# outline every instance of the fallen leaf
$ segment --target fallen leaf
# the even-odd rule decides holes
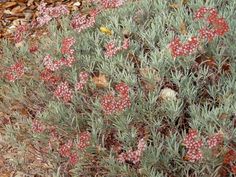
[[[175,9],[176,9],[180,8],[180,4],[176,3],[173,3],[169,4],[169,7]]]
[[[6,2],[3,6],[3,8],[9,8],[14,6],[18,4],[15,2]]]
[[[111,30],[107,28],[102,26],[101,28],[100,26],[100,31],[105,34],[110,35],[112,35],[112,31]]]
[[[104,88],[108,86],[108,83],[105,75],[103,74],[99,74],[99,76],[94,76],[92,79],[96,86],[96,87],[100,88]]]
[[[186,23],[183,21],[182,21],[179,27],[179,30],[182,35],[186,35],[188,33],[187,30]]]

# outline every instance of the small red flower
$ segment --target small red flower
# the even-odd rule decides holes
[[[122,49],[127,50],[128,49],[130,45],[130,41],[129,38],[125,38],[122,45]]]
[[[129,162],[134,163],[132,164],[136,164],[139,163],[142,155],[146,147],[146,141],[145,143],[144,139],[143,139],[139,140],[139,141],[137,150],[134,151],[130,150],[127,152],[122,152],[122,153],[118,155],[118,161],[122,163]]]
[[[116,47],[114,41],[113,41],[109,42],[109,43],[105,45],[105,56],[109,57],[113,57],[114,56],[118,53],[119,49],[120,48]]]
[[[69,84],[66,82],[62,82],[62,83],[58,85],[56,91],[55,89],[54,94],[58,99],[62,99],[64,102],[68,102],[71,101],[72,97],[73,97],[72,92],[73,91],[69,88]]]
[[[79,78],[80,80],[76,85],[76,90],[82,90],[87,82],[89,78],[89,74],[86,72],[82,72],[79,74]]]
[[[78,145],[78,149],[83,150],[90,145],[91,137],[91,136],[90,132],[86,131],[82,132],[79,136],[79,141],[77,147]]]
[[[197,134],[198,134],[197,130],[195,130],[191,129],[186,137],[184,138],[183,143],[186,146],[187,150],[186,158],[190,161],[193,162],[197,161],[203,158],[203,155],[200,149],[203,145],[203,142],[200,140],[194,140],[197,138]]]
[[[16,30],[14,38],[14,40],[17,44],[18,43],[22,41],[24,36],[24,33],[28,31],[27,30],[30,28],[26,25],[19,25]]]
[[[89,15],[91,16],[78,14],[76,15],[72,18],[72,19],[70,24],[72,28],[76,30],[79,33],[84,30],[93,26],[94,26],[95,22],[95,19],[96,15],[97,14]],[[93,15],[94,15],[95,15],[94,17]]]
[[[41,122],[37,120],[33,120],[32,124],[32,128],[34,132],[38,133],[42,133],[45,129],[45,127]]]
[[[63,54],[71,55],[74,54],[74,50],[70,48],[76,43],[74,42],[76,42],[74,38],[73,37],[70,37],[63,39],[62,43],[61,52]]]
[[[110,8],[117,8],[123,5],[124,4],[124,0],[101,0],[101,3],[103,7],[107,9]]]
[[[70,157],[71,153],[71,149],[73,145],[73,143],[70,139],[69,141],[61,146],[59,150],[59,154],[63,157]]]
[[[69,155],[69,162],[71,165],[75,165],[78,161],[78,156],[76,152],[75,152]]]
[[[119,93],[119,96],[116,96],[115,98],[114,94],[108,94],[102,97],[101,102],[102,108],[104,112],[106,115],[110,115],[116,112],[121,112],[130,107],[131,105],[131,103],[129,95],[129,87],[124,83],[120,83],[115,86],[116,91]]]
[[[210,149],[217,146],[221,143],[223,142],[223,134],[222,133],[218,133],[208,138],[207,143]]]
[[[46,69],[44,70],[40,73],[40,76],[43,81],[54,85],[55,84],[59,82],[60,81],[60,77],[56,77],[51,70]]]
[[[5,77],[8,81],[13,82],[16,80],[21,78],[24,74],[24,66],[22,62],[18,62],[8,68],[6,70]]]
[[[174,57],[183,56],[187,56],[193,53],[198,48],[199,44],[197,37],[192,37],[185,43],[181,43],[179,38],[175,38],[170,44],[169,47],[171,51],[172,56]]]
[[[119,93],[124,96],[127,96],[129,93],[129,86],[127,85],[123,82],[120,83],[115,86],[115,90]]]

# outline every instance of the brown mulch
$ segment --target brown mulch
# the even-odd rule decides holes
[[[36,19],[38,14],[37,8],[38,6],[42,1],[43,0],[0,0],[0,40],[1,38],[8,39],[6,38],[11,39],[17,27],[17,26],[27,24]],[[83,3],[83,0],[44,0],[45,4],[46,2],[48,7],[49,6],[66,5],[71,12],[75,11],[80,9]]]

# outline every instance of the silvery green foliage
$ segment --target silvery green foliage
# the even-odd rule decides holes
[[[170,2],[162,0],[141,0],[134,2],[129,2],[123,7],[102,12],[97,18],[95,26],[84,31],[79,34],[72,30],[69,24],[70,17],[64,17],[59,20],[62,29],[57,30],[57,21],[52,21],[48,27],[50,35],[40,40],[40,51],[33,55],[27,51],[27,45],[17,50],[6,41],[2,41],[4,55],[1,64],[6,65],[12,62],[19,57],[30,63],[27,67],[28,71],[34,70],[33,64],[42,69],[42,59],[47,53],[56,58],[62,57],[60,53],[61,42],[63,38],[70,36],[76,39],[75,51],[76,61],[72,68],[65,68],[61,74],[72,86],[77,82],[79,72],[86,71],[90,73],[100,71],[109,77],[109,87],[104,90],[99,90],[100,95],[109,90],[113,90],[112,83],[123,81],[131,87],[130,91],[132,106],[122,113],[109,116],[104,116],[98,99],[93,100],[86,88],[83,93],[75,93],[72,102],[65,105],[57,101],[53,96],[50,89],[40,81],[31,76],[26,82],[20,81],[10,85],[1,81],[0,86],[9,89],[10,93],[6,96],[1,94],[4,99],[5,103],[0,103],[1,108],[5,110],[7,103],[13,98],[19,101],[24,105],[31,104],[33,110],[42,105],[44,109],[38,112],[37,118],[50,125],[54,125],[62,128],[69,133],[75,130],[80,130],[86,127],[92,133],[93,147],[99,146],[105,150],[97,154],[99,165],[103,167],[105,176],[147,176],[151,177],[178,176],[217,176],[222,164],[222,154],[218,157],[206,156],[202,161],[193,163],[184,160],[186,151],[182,143],[183,138],[189,128],[197,129],[201,135],[212,135],[220,130],[224,132],[225,137],[224,146],[230,146],[229,142],[235,141],[236,132],[231,115],[235,115],[236,107],[236,75],[235,50],[236,22],[235,17],[236,1],[201,1],[189,0],[187,4],[181,6],[177,9],[170,8]],[[214,56],[218,66],[222,66],[225,59],[231,64],[231,74],[223,74],[216,83],[208,78],[216,73],[207,67],[201,67],[196,71],[192,69],[195,59],[203,53],[198,52],[191,56],[173,59],[168,48],[170,42],[177,34],[183,41],[196,34],[203,22],[193,22],[193,12],[203,5],[210,7],[217,7],[221,15],[228,21],[231,30],[223,37],[219,37],[210,43],[202,45],[206,55]],[[105,148],[105,134],[114,128],[117,132],[116,138],[123,144],[124,151],[136,147],[138,134],[137,130],[133,125],[137,123],[144,124],[148,132],[147,141],[147,147],[141,159],[139,166],[119,163],[114,152]],[[104,45],[114,39],[119,45],[124,37],[124,30],[130,33],[131,44],[129,50],[121,52],[111,58],[104,57]],[[162,80],[154,84],[155,90],[147,93],[143,87],[138,70],[146,67],[155,69],[159,74]],[[176,100],[167,101],[160,99],[160,93],[163,88],[171,86],[164,83],[172,83],[178,94]],[[78,174],[91,175],[84,171],[87,162],[80,162],[74,167],[73,172]],[[16,143],[13,132],[20,130],[7,127],[6,138],[11,139],[11,143]],[[179,31],[180,22],[184,20],[187,23],[188,35],[181,35]],[[106,36],[98,30],[101,25],[113,30],[113,36]],[[127,59],[128,52],[134,54],[140,63],[139,69],[132,61]],[[21,121],[22,117],[14,112],[8,112],[17,119]],[[224,113],[228,115],[227,120],[218,118]],[[54,177],[60,174],[55,167]],[[97,153],[94,149],[90,149],[92,153]],[[88,95],[88,99],[84,99],[84,95]],[[89,87],[93,88],[92,82]],[[34,72],[33,76],[38,77]],[[26,95],[34,92],[35,94]],[[36,139],[40,137],[32,137]]]

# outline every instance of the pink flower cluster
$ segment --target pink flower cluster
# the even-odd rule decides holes
[[[223,134],[221,133],[216,133],[216,134],[208,138],[207,143],[210,149],[215,147],[222,143],[223,141]]]
[[[59,82],[57,81],[60,81],[60,77],[56,77],[51,70],[47,69],[46,69],[44,70],[40,73],[40,75],[41,79],[45,82],[49,83],[53,85]]]
[[[33,120],[32,125],[32,130],[37,133],[41,133],[44,132],[45,128],[46,128],[43,124],[42,122],[41,124],[41,122],[37,120]]]
[[[62,54],[73,55],[74,53],[74,49],[71,49],[71,47],[75,44],[76,40],[72,37],[68,37],[68,38],[63,39],[62,43],[61,52]]]
[[[142,155],[146,147],[146,143],[144,139],[143,138],[139,140],[137,150],[133,151],[134,150],[129,150],[128,152],[124,152],[118,155],[118,161],[122,163],[129,162],[133,163],[134,165],[140,162],[141,155]]]
[[[72,97],[73,97],[72,92],[73,91],[69,88],[69,84],[65,81],[66,82],[63,82],[59,84],[54,92],[54,95],[59,99],[61,99],[66,103],[70,101],[71,101]]]
[[[18,79],[22,77],[24,73],[24,66],[22,62],[18,62],[8,68],[6,70],[5,77],[8,81],[13,82]]]
[[[176,57],[179,56],[187,56],[191,54],[197,49],[198,45],[199,45],[198,40],[196,37],[192,37],[185,43],[184,44],[180,42],[180,40],[177,36],[170,44],[170,46],[169,46],[171,50],[172,56]]]
[[[70,139],[69,141],[61,146],[58,151],[59,151],[59,154],[63,157],[65,157],[69,158],[69,162],[71,165],[75,165],[78,161],[78,156],[76,152],[72,153],[71,151],[73,146],[73,143]]]
[[[91,11],[89,15],[86,15],[78,14],[73,17],[70,24],[72,28],[76,30],[79,33],[84,30],[93,26],[94,26],[96,20],[96,16],[98,12],[99,11],[94,10],[92,11]]]
[[[82,90],[87,82],[89,78],[89,74],[86,72],[82,72],[79,74],[79,78],[80,80],[76,85],[76,90]]]
[[[54,7],[48,7],[47,9],[46,4],[47,3],[41,3],[38,7],[39,15],[36,20],[37,26],[40,27],[41,27],[46,24],[51,20],[54,18],[57,18],[63,15],[68,14],[69,14],[69,11],[66,6],[62,5],[61,5]]]
[[[172,56],[175,58],[179,56],[186,56],[190,55],[195,51],[196,51],[199,46],[200,42],[199,43],[200,39],[207,39],[209,43],[214,38],[218,36],[222,36],[227,32],[229,31],[229,27],[227,22],[226,22],[224,18],[220,18],[218,13],[215,8],[211,8],[201,7],[195,14],[195,18],[196,20],[203,19],[208,13],[208,15],[205,20],[208,24],[200,29],[198,32],[198,36],[192,37],[191,36],[190,40],[185,43],[181,43],[179,38],[177,37],[176,36],[170,44],[169,47],[171,51]],[[210,28],[207,26],[211,25],[212,27]]]
[[[100,2],[102,6],[106,9],[111,8],[117,8],[123,5],[124,4],[124,0],[101,0]]]
[[[102,8],[106,9],[113,8],[117,8],[123,5],[125,1],[126,0],[88,0],[89,3],[97,3],[101,5],[102,7]]]
[[[18,43],[22,41],[23,40],[23,36],[26,31],[27,33],[28,27],[29,29],[28,25],[19,25],[16,30],[14,37],[14,38],[15,43]]]
[[[59,154],[63,157],[69,157],[71,153],[71,149],[73,145],[72,141],[70,139],[68,142],[62,145],[59,149]]]
[[[102,97],[101,102],[102,108],[104,112],[106,115],[110,115],[117,112],[121,112],[125,110],[125,109],[130,107],[131,105],[131,103],[129,95],[129,87],[123,82],[116,85],[115,89],[119,94],[120,95],[115,97],[114,94],[108,94]]]
[[[91,136],[90,132],[86,131],[82,132],[79,136],[79,141],[77,145],[78,149],[82,151],[83,150],[90,145],[91,137]]]
[[[59,154],[63,157],[68,157],[69,159],[69,163],[73,165],[75,165],[78,161],[78,157],[76,152],[72,153],[73,143],[70,139],[69,141],[61,146],[58,151],[59,151]],[[77,148],[82,151],[87,147],[90,145],[91,136],[90,132],[86,131],[85,131],[81,133],[80,133],[79,137],[79,141],[77,145]]]
[[[50,55],[46,55],[43,59],[43,63],[46,69],[53,71],[55,71],[59,69],[63,66],[66,66],[71,67],[73,63],[75,60],[76,59],[72,56],[68,56],[70,57],[59,59],[61,60],[53,61],[53,60]]]
[[[195,15],[195,19],[197,20],[202,19],[208,14],[208,15],[205,19],[206,22],[210,25],[212,25],[212,28],[210,28],[206,26],[199,30],[199,31],[200,36],[198,37],[205,39],[205,38],[209,41],[214,40],[212,39],[218,36],[222,36],[227,32],[229,31],[229,27],[227,22],[226,22],[224,18],[220,18],[218,13],[216,9],[212,8],[201,7],[196,13]]]
[[[186,154],[187,159],[191,162],[194,162],[199,160],[203,158],[203,155],[200,149],[203,145],[203,142],[200,140],[194,140],[196,139],[198,134],[197,130],[190,130],[188,134],[185,138],[183,142],[184,146],[185,145],[187,149],[187,156]]]
[[[186,157],[188,161],[194,162],[203,158],[203,155],[200,149],[203,145],[203,142],[200,140],[194,140],[196,139],[198,134],[197,130],[193,130],[191,129],[186,137],[184,138],[183,143],[186,147],[187,149],[187,153]],[[207,138],[207,142],[206,140],[209,149],[216,147],[222,143],[223,143],[223,133],[221,132],[219,132]]]
[[[105,56],[108,57],[112,57],[116,55],[119,51],[126,50],[128,49],[130,44],[130,40],[127,38],[126,37],[123,41],[123,43],[121,47],[117,47],[115,44],[115,42],[113,41],[110,42],[105,45]]]

